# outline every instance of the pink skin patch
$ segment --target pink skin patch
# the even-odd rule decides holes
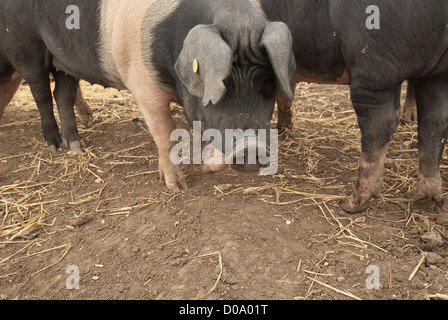
[[[5,109],[8,105],[11,100],[19,87],[22,81],[22,79],[20,75],[16,72],[12,75],[12,78],[10,82],[6,84],[0,86],[0,118],[1,118],[3,114]]]
[[[224,154],[220,151],[218,149],[214,148],[210,153],[210,159],[208,159],[208,163],[204,163],[203,166],[203,173],[207,173],[223,171],[227,166],[226,162],[226,158]]]
[[[176,100],[173,96],[162,91],[160,85],[150,72],[144,62],[142,53],[144,49],[141,43],[141,22],[145,16],[147,9],[154,1],[137,0],[132,2],[110,1],[108,3],[104,24],[106,31],[103,36],[107,38],[108,47],[111,52],[106,53],[113,57],[114,63],[121,80],[133,95],[143,115],[159,151],[159,172],[169,190],[176,192],[180,191],[180,187],[188,190],[188,185],[180,166],[173,164],[170,159],[170,151],[174,144],[170,140],[170,134],[177,128],[170,114],[170,103]],[[161,17],[153,17],[155,21]]]
[[[413,209],[419,209],[427,211],[433,211],[437,204],[441,203],[442,199],[442,181],[439,173],[436,177],[426,177],[419,172],[417,182],[417,188],[416,193],[413,200]]]
[[[349,213],[358,213],[364,210],[367,202],[373,197],[378,196],[381,190],[382,184],[382,172],[369,178],[359,177],[358,185],[351,197],[341,206],[343,210]]]
[[[385,148],[380,152],[378,154],[378,161],[370,163],[364,160],[361,161],[359,172],[358,184],[353,193],[345,202],[341,204],[341,208],[345,211],[353,214],[358,213],[364,210],[368,201],[373,197],[377,196],[380,194],[382,186],[382,180],[384,165],[386,157],[386,152],[387,148]]]

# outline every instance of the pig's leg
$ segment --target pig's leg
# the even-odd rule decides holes
[[[287,131],[287,130],[292,128],[292,114],[291,109],[292,103],[286,99],[287,98],[282,95],[277,96],[278,118],[277,129],[281,132]]]
[[[164,180],[166,185],[169,190],[176,192],[180,191],[179,185],[184,189],[188,189],[189,187],[184,175],[180,166],[173,163],[170,158],[170,153],[172,148],[176,142],[170,141],[171,133],[176,129],[176,125],[171,115],[170,107],[171,97],[162,92],[149,82],[148,86],[140,85],[132,86],[132,91],[148,126],[151,134],[157,146],[159,154],[159,170],[162,181]]]
[[[38,108],[41,118],[42,133],[44,138],[48,145],[51,152],[56,153],[58,148],[62,146],[62,141],[54,114],[53,109],[53,98],[50,86],[49,77],[48,73],[45,72],[40,74],[27,76],[24,72],[21,71],[30,88]]]
[[[53,109],[53,98],[50,86],[49,75],[49,71],[46,62],[46,50],[43,44],[39,42],[36,43],[24,41],[27,43],[7,43],[13,50],[10,55],[14,57],[13,65],[18,73],[27,81],[39,111],[41,119],[42,134],[49,147],[51,152],[56,152],[61,145],[62,141],[59,132],[58,126],[55,119]],[[10,39],[15,38],[11,33]]]
[[[403,121],[408,122],[412,122],[417,120],[417,110],[415,93],[415,89],[413,84],[409,81],[408,82],[407,93],[406,98],[403,109],[402,118]]]
[[[54,96],[57,104],[61,126],[61,132],[63,141],[66,148],[79,154],[83,154],[81,138],[78,133],[75,114],[74,111],[74,106],[76,99],[78,88],[78,80],[62,72],[55,72],[54,75],[56,86],[55,85]]]
[[[440,163],[443,153],[445,143],[448,137],[448,82],[445,75],[443,79],[439,79],[427,81],[422,80],[416,84],[416,93],[418,110],[419,136],[418,149],[419,147],[419,169],[417,181],[417,187],[413,205],[414,209],[420,209],[432,211],[436,205],[442,201],[442,182],[440,172]]]
[[[90,120],[93,115],[93,113],[91,109],[83,97],[82,93],[81,88],[82,87],[78,86],[77,94],[76,97],[75,106],[81,119],[81,126],[87,127],[88,124]]]
[[[292,102],[288,100],[285,96],[278,91],[277,96],[278,119],[277,128],[280,134],[292,128],[292,113],[291,109],[292,105]],[[296,84],[292,86],[295,90],[296,85]],[[294,90],[293,90],[294,93],[296,91]]]
[[[358,182],[353,194],[341,205],[342,209],[349,213],[357,213],[363,211],[368,200],[380,193],[382,185],[382,178],[386,155],[393,134],[396,130],[399,122],[397,112],[400,106],[400,89],[395,88],[391,90],[380,92],[357,88],[352,88],[352,101],[356,112],[358,116],[358,121],[362,136],[362,153],[360,163]]]
[[[23,79],[22,80],[21,76],[16,72],[15,71],[11,77],[11,81],[8,83],[1,85],[0,86],[0,120],[5,110],[5,109],[15,94],[21,83]]]

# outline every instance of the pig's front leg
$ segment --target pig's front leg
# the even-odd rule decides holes
[[[180,192],[180,187],[186,190],[189,188],[188,184],[180,166],[173,164],[170,158],[170,152],[175,143],[170,140],[171,133],[176,129],[176,126],[170,112],[170,106],[171,98],[160,91],[148,93],[142,98],[135,94],[134,95],[136,98],[146,122],[158,148],[159,156],[159,169],[162,181],[164,181],[168,189],[174,192]]]
[[[447,109],[448,95],[446,88],[447,80],[443,77],[422,81],[416,82],[416,96],[419,110],[418,114],[419,158],[419,169],[417,181],[417,187],[413,203],[413,209],[422,209],[426,211],[432,211],[437,206],[441,204],[443,199],[443,192],[440,168],[440,162],[443,156],[444,149],[448,136],[448,113]]]
[[[278,89],[277,95],[277,99],[278,117],[277,129],[278,129],[280,134],[286,132],[292,128],[292,112],[291,108],[293,102],[289,101]],[[295,92],[296,85],[298,84],[294,84],[293,86],[292,84],[293,92]]]
[[[83,147],[85,147],[84,143],[82,142],[77,129],[76,119],[73,106],[74,106],[76,98],[76,93],[78,89],[78,80],[62,72],[55,72],[54,76],[56,84],[54,92],[54,96],[57,103],[61,124],[63,144],[64,144],[65,148],[77,154],[83,154]]]

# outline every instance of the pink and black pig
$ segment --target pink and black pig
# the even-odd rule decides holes
[[[270,22],[254,8],[250,0],[42,0],[38,1],[20,0],[0,0],[0,78],[4,81],[17,70],[30,86],[41,115],[43,135],[49,145],[58,145],[61,138],[54,118],[48,75],[52,73],[57,84],[54,94],[61,117],[62,137],[71,146],[79,146],[81,140],[74,121],[73,108],[79,78],[104,86],[131,91],[137,102],[158,148],[160,173],[169,189],[176,191],[188,185],[180,167],[170,161],[170,151],[173,145],[170,135],[176,127],[170,113],[170,102],[175,101],[181,103],[190,122],[201,121],[203,131],[212,128],[223,132],[227,129],[267,129],[273,113],[277,90],[292,101],[291,81],[297,66],[292,51],[292,38],[288,28],[283,22]],[[79,23],[67,24],[67,19],[77,19]]]
[[[297,66],[295,82],[305,79],[315,82],[348,84],[351,90],[351,98],[362,134],[362,151],[357,185],[352,195],[342,204],[342,208],[349,213],[356,213],[365,210],[370,199],[381,192],[382,178],[388,147],[399,123],[400,91],[402,81],[409,80],[411,84],[411,98],[414,94],[417,103],[419,163],[416,192],[413,203],[415,209],[433,210],[442,200],[442,183],[440,171],[440,162],[448,134],[448,1],[442,0],[289,0],[252,0],[253,5],[271,21],[281,21],[288,25],[293,37],[293,49]]]

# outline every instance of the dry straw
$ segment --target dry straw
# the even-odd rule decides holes
[[[93,214],[108,216],[127,215],[157,202],[150,198],[142,199],[139,204],[127,206],[116,206],[114,201],[103,196],[108,187],[104,180],[104,170],[95,164],[102,158],[109,169],[118,166],[131,166],[143,158],[132,155],[132,151],[147,147],[149,142],[134,146],[124,146],[119,150],[115,150],[108,153],[100,152],[97,146],[87,149],[83,155],[71,156],[62,152],[52,155],[45,151],[46,147],[39,139],[35,139],[32,144],[37,144],[42,151],[37,153],[27,152],[16,155],[0,157],[0,163],[14,162],[18,164],[13,174],[28,178],[6,185],[0,185],[0,244],[9,245],[14,249],[19,244],[25,244],[14,252],[0,257],[0,265],[23,259],[31,259],[39,255],[50,254],[62,250],[62,254],[54,262],[31,274],[34,276],[58,264],[69,252],[71,244],[64,244],[30,254],[28,249],[34,246],[38,238],[41,245],[46,242],[42,240],[51,238],[51,232],[47,231],[63,218],[61,214],[61,206],[68,206],[76,212],[76,208],[82,205],[91,205]],[[89,134],[101,132],[106,124],[111,123],[132,122],[141,115],[129,93],[112,90],[106,91],[98,86],[92,86],[82,83],[84,95],[95,113],[88,128],[80,129],[81,135],[88,138]],[[35,111],[35,103],[27,86],[22,86],[9,108],[28,106]],[[4,120],[0,126],[0,130],[38,123],[40,118],[29,120],[6,123]],[[95,180],[99,187],[92,191],[81,192],[87,179]],[[153,172],[130,172],[127,178],[143,176]],[[147,135],[146,129],[142,127],[141,133]],[[156,159],[149,156],[144,158],[152,161]],[[72,230],[73,226],[67,226],[67,230]],[[70,197],[70,201],[65,202],[66,197]],[[66,185],[74,186],[67,190]],[[108,201],[108,206],[102,205]],[[104,240],[113,234],[109,234]]]
[[[334,241],[345,251],[360,259],[366,259],[366,249],[387,253],[386,249],[372,242],[366,234],[359,235],[358,230],[367,230],[366,216],[376,221],[391,219],[403,220],[407,226],[429,230],[428,218],[409,210],[409,203],[415,184],[418,166],[417,160],[415,124],[401,124],[391,145],[384,173],[383,195],[373,202],[375,205],[396,204],[401,212],[386,217],[370,216],[370,208],[363,217],[337,216],[339,202],[352,192],[353,186],[349,184],[341,185],[342,179],[349,175],[351,184],[355,182],[360,154],[360,134],[355,115],[349,103],[349,91],[336,86],[327,86],[328,93],[335,92],[331,99],[312,90],[310,85],[302,84],[298,87],[294,110],[294,127],[300,130],[292,130],[282,138],[280,148],[280,171],[272,180],[256,186],[239,186],[229,191],[217,190],[225,196],[240,194],[246,197],[254,197],[274,206],[291,208],[295,214],[310,207],[316,208],[333,232],[323,235],[314,235],[322,241]],[[25,250],[35,243],[37,235],[33,230],[45,233],[47,228],[55,224],[62,199],[71,196],[68,206],[91,205],[93,214],[116,216],[126,215],[154,204],[157,200],[148,198],[135,205],[115,205],[123,200],[120,195],[105,196],[108,187],[105,170],[94,163],[101,159],[108,169],[125,166],[130,168],[138,161],[144,159],[151,163],[157,161],[157,155],[140,155],[135,153],[148,147],[150,141],[134,146],[118,146],[112,151],[104,152],[93,146],[80,156],[72,157],[60,154],[52,156],[43,151],[37,153],[29,152],[0,158],[0,163],[7,161],[16,161],[20,164],[15,173],[27,174],[29,178],[7,185],[0,185],[0,243],[26,243],[16,252],[0,258],[0,266],[26,254]],[[89,127],[81,130],[81,135],[87,137],[93,133],[102,133],[108,123],[135,123],[142,129],[134,136],[147,135],[146,128],[142,125],[140,112],[129,93],[112,90],[105,91],[97,86],[83,85],[84,94],[95,113]],[[19,96],[13,104],[34,106],[31,94],[23,87]],[[42,272],[61,261],[69,251],[71,244],[64,244],[40,252],[64,250],[58,261],[34,273]],[[147,168],[139,171],[129,170],[125,180],[159,174]],[[97,188],[91,191],[80,192],[88,177],[99,183]],[[314,278],[312,281],[332,290],[358,300],[355,295],[337,289]],[[17,127],[31,122],[27,120],[13,123],[3,123],[0,128]],[[66,190],[59,186],[71,181],[75,190]],[[220,252],[197,257],[219,256],[222,276],[222,260]],[[48,166],[56,169],[54,174],[42,174]],[[404,239],[402,230],[396,228],[397,237]],[[219,282],[220,276],[210,291],[214,292]],[[107,240],[117,230],[114,230],[102,240]],[[445,155],[442,168],[448,168]],[[440,233],[446,236],[445,229],[439,228]],[[392,286],[392,275],[389,271],[390,287]],[[195,202],[199,197],[184,202]],[[178,106],[173,105],[174,111],[179,111]],[[42,142],[36,141],[39,145],[45,148]],[[284,163],[295,163],[292,167]],[[173,195],[168,203],[177,197]],[[33,124],[40,119],[32,119]],[[296,270],[301,270],[301,262]]]

